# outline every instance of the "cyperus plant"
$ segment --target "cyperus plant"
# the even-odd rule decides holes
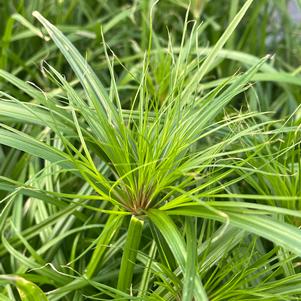
[[[32,13],[42,24],[70,65],[80,83],[82,88],[70,84],[63,75],[47,64],[43,71],[59,86],[59,93],[53,94],[44,92],[2,70],[0,75],[30,97],[32,101],[26,102],[2,92],[0,106],[8,120],[0,129],[1,143],[43,160],[42,167],[34,157],[28,167],[25,183],[2,178],[2,190],[13,191],[3,199],[0,256],[11,256],[15,270],[11,272],[4,263],[2,270],[21,275],[46,287],[49,300],[120,299],[163,300],[220,300],[245,296],[255,297],[260,293],[253,281],[251,273],[253,266],[264,269],[259,256],[280,260],[276,255],[278,245],[300,256],[301,235],[298,229],[274,217],[285,214],[300,217],[300,213],[292,210],[235,200],[220,202],[214,198],[243,198],[243,194],[230,193],[237,183],[257,174],[249,166],[271,141],[265,130],[267,126],[273,126],[273,122],[265,120],[260,113],[239,113],[221,118],[223,109],[233,98],[242,96],[250,87],[250,82],[267,61],[268,57],[263,58],[245,72],[217,84],[212,90],[200,91],[199,84],[214,65],[219,53],[253,1],[248,0],[241,9],[204,60],[195,62],[191,58],[201,27],[194,26],[188,39],[184,33],[179,53],[163,52],[170,60],[164,95],[156,95],[156,89],[150,89],[152,53],[151,39],[139,72],[132,79],[137,87],[130,104],[124,102],[120,93],[123,88],[115,74],[114,64],[107,46],[103,45],[110,75],[110,87],[106,88],[70,41],[53,25],[37,12]],[[219,279],[223,272],[215,263],[224,258],[224,253],[235,256],[239,244],[252,244],[253,249],[245,251],[249,256],[248,267],[239,277],[248,276],[248,284],[238,281],[237,290],[247,284],[251,292],[239,294],[233,290],[223,297],[215,287],[214,278],[226,291],[228,286]],[[12,211],[16,215],[24,214],[33,225],[26,229],[7,220]],[[263,244],[245,233],[252,233],[275,243],[268,256],[262,254]],[[38,125],[41,130],[29,135],[13,126],[12,122]],[[260,274],[267,282],[278,278],[270,267],[267,272]],[[26,214],[29,206],[36,206],[39,214],[33,217]],[[64,239],[74,235],[71,247],[64,245]],[[19,197],[21,201],[19,207],[22,213],[15,210],[13,205]],[[4,280],[20,279],[5,275]],[[235,283],[235,277],[230,274],[227,278]],[[261,290],[268,296],[268,285]],[[254,141],[253,136],[267,138]],[[284,281],[292,283],[290,274]],[[241,264],[239,259],[235,263],[238,268]],[[150,34],[152,30],[150,18]]]

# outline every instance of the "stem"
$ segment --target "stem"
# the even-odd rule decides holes
[[[144,51],[145,50],[147,49],[148,35],[148,25],[149,7],[149,1],[147,0],[142,0],[141,5],[141,20],[142,24],[141,39],[141,47]]]
[[[129,226],[126,240],[122,257],[120,270],[119,274],[118,279],[117,289],[124,292],[128,292],[131,286],[132,282],[133,274],[137,253],[139,246],[142,234],[143,226],[143,221],[132,215]]]

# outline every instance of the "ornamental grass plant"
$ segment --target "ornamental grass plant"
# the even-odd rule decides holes
[[[105,1],[96,5],[93,1],[38,1],[27,6],[23,3],[2,5],[3,23],[0,66],[0,259],[0,300],[48,301],[119,300],[215,300],[300,300],[301,211],[300,112],[300,39],[298,26],[290,15],[288,1],[225,1],[224,7],[210,1],[135,1],[131,4],[120,1]],[[284,25],[280,32],[274,20]],[[296,9],[301,3],[294,1]]]

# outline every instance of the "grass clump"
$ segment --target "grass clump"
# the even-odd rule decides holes
[[[233,50],[239,29],[246,34],[257,27],[254,17],[251,23],[238,28],[249,8],[252,17],[258,10],[265,18],[271,8],[265,0],[260,5],[248,0],[241,7],[238,1],[231,1],[229,25],[218,36],[209,39],[214,43],[209,47],[200,47],[203,34],[209,35],[216,22],[210,18],[203,23],[189,21],[190,11],[194,17],[210,14],[210,2],[195,1],[189,6],[183,21],[181,37],[178,25],[167,36],[159,30],[162,21],[154,22],[161,6],[170,5],[175,15],[181,17],[181,7],[187,8],[185,1],[177,1],[173,4],[140,2],[124,10],[112,4],[104,5],[105,11],[110,6],[120,13],[97,30],[95,38],[103,47],[92,50],[92,59],[102,57],[92,68],[73,43],[77,41],[63,26],[57,27],[35,10],[32,15],[43,25],[43,30],[26,22],[18,15],[11,18],[21,21],[33,32],[54,43],[61,53],[42,63],[42,81],[35,75],[33,84],[10,70],[0,70],[3,87],[0,102],[1,177],[0,181],[1,205],[0,278],[1,284],[0,297],[6,300],[76,300],[135,299],[144,300],[296,300],[300,297],[298,257],[301,249],[299,223],[301,215],[299,211],[300,162],[299,110],[295,95],[299,80],[298,73],[280,69],[262,47],[258,55],[243,39]],[[126,37],[135,45],[130,49],[115,46],[119,38],[107,40],[106,26],[117,26],[121,22],[139,22],[140,30],[128,30]],[[277,112],[281,102],[289,98],[291,102],[284,112]],[[78,19],[84,18],[86,10],[69,6],[70,11],[80,11]],[[270,101],[273,105],[273,112],[260,111]],[[272,103],[272,86],[281,93]],[[51,64],[52,58],[58,58],[59,63]],[[237,62],[241,63],[241,70],[237,70]]]

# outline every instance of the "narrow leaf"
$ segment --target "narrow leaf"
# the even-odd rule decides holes
[[[223,210],[224,216],[218,214],[214,211],[208,209],[203,206],[194,206],[192,207],[184,207],[180,209],[172,210],[165,212],[169,215],[196,216],[215,220],[228,223],[234,226],[265,238],[273,242],[277,245],[279,245],[289,249],[297,255],[301,255],[301,233],[299,229],[289,224],[272,219],[269,215],[256,215],[256,211],[254,209],[254,214],[239,214],[226,210],[223,207],[219,210]],[[214,207],[215,209],[219,209],[218,207]]]
[[[182,236],[176,226],[173,222],[171,218],[162,211],[154,209],[150,209],[147,213],[150,219],[160,231],[166,240],[170,247],[176,259],[183,274],[185,275],[186,263],[188,254],[186,250],[185,243],[183,240]],[[206,293],[199,276],[196,272],[196,270],[195,270],[194,282],[194,294],[195,300],[204,301],[208,300]],[[190,275],[191,278],[191,272]]]

